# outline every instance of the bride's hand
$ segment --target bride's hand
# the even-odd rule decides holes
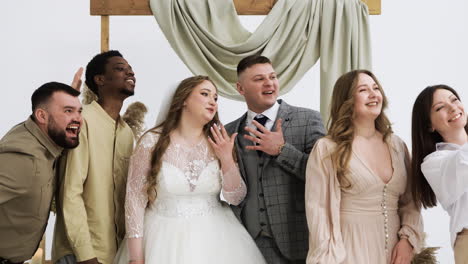
[[[229,163],[227,162],[233,161],[233,152],[232,152],[235,140],[237,133],[232,134],[230,138],[228,134],[223,125],[217,126],[215,123],[210,129],[211,133],[211,137],[207,138],[215,154],[222,164]]]

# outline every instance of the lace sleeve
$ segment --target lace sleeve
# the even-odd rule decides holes
[[[125,213],[127,236],[129,238],[141,238],[143,235],[143,226],[144,214],[148,199],[147,193],[145,189],[146,178],[151,169],[151,159],[152,151],[158,138],[157,134],[150,132],[143,135],[138,145],[132,155],[130,162],[127,183],[125,206]]]
[[[246,195],[247,189],[245,184],[240,174],[239,168],[236,166],[234,166],[225,173],[223,174],[221,170],[222,188],[221,197],[223,197],[225,201],[229,203],[229,204],[238,205],[242,202]]]

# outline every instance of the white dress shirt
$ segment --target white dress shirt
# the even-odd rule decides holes
[[[453,247],[456,239],[457,233],[468,227],[468,143],[461,146],[456,144],[446,143],[437,143],[436,147],[436,151],[425,157],[424,161],[421,165],[421,169],[424,175],[442,206],[446,210],[450,217],[450,228],[452,247]]]
[[[265,124],[265,128],[271,131],[271,130],[273,126],[279,110],[279,106],[280,106],[277,101],[273,106],[266,110],[262,113],[256,113],[248,109],[246,121],[246,126],[247,126],[255,130],[258,128],[252,123],[252,122],[254,118],[258,115],[262,115],[267,117],[268,119]]]

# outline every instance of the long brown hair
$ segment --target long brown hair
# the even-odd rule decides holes
[[[149,202],[151,203],[155,200],[156,196],[157,175],[161,169],[162,163],[162,158],[170,143],[170,133],[178,127],[181,117],[184,103],[196,86],[205,81],[210,81],[214,86],[214,83],[210,80],[208,76],[195,76],[184,79],[178,86],[172,99],[166,119],[163,122],[147,132],[148,133],[156,133],[160,135],[153,151],[151,160],[152,170],[147,176],[146,190],[148,194]],[[208,137],[210,132],[210,127],[215,124],[219,124],[219,119],[217,112],[211,121],[204,125],[203,130],[204,134]]]
[[[421,165],[425,157],[436,150],[436,143],[442,142],[444,141],[441,135],[436,131],[432,131],[431,126],[430,114],[433,102],[433,96],[436,90],[443,89],[450,91],[460,100],[459,96],[454,89],[446,85],[436,85],[432,86],[428,86],[419,94],[414,103],[412,113],[412,162],[411,171],[412,173],[411,182],[413,198],[416,203],[421,204],[426,208],[437,206],[437,200],[435,194],[421,171]],[[468,134],[468,123],[465,127],[465,130]]]
[[[384,142],[392,132],[391,124],[383,110],[387,107],[388,102],[382,87],[374,74],[367,70],[356,70],[343,74],[336,82],[333,91],[330,112],[330,118],[328,122],[328,137],[336,143],[336,148],[331,154],[332,161],[336,168],[338,180],[342,189],[351,187],[351,183],[346,177],[348,170],[349,161],[351,157],[354,134],[353,120],[354,118],[354,94],[358,84],[359,74],[365,74],[371,77],[377,83],[382,95],[382,109],[380,114],[375,121],[375,126],[378,131],[383,134]]]

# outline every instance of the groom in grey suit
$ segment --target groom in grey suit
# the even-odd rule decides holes
[[[309,109],[291,106],[282,100],[277,100],[279,89],[279,85],[277,77],[270,60],[264,56],[252,55],[240,61],[237,68],[238,78],[237,89],[244,97],[248,107],[248,111],[238,119],[225,126],[230,134],[237,132],[236,146],[240,171],[247,185],[248,194],[239,206],[233,207],[233,210],[252,236],[269,264],[296,263],[305,263],[308,249],[308,232],[305,211],[304,193],[305,189],[305,171],[309,154],[315,142],[326,133],[319,113]]]

